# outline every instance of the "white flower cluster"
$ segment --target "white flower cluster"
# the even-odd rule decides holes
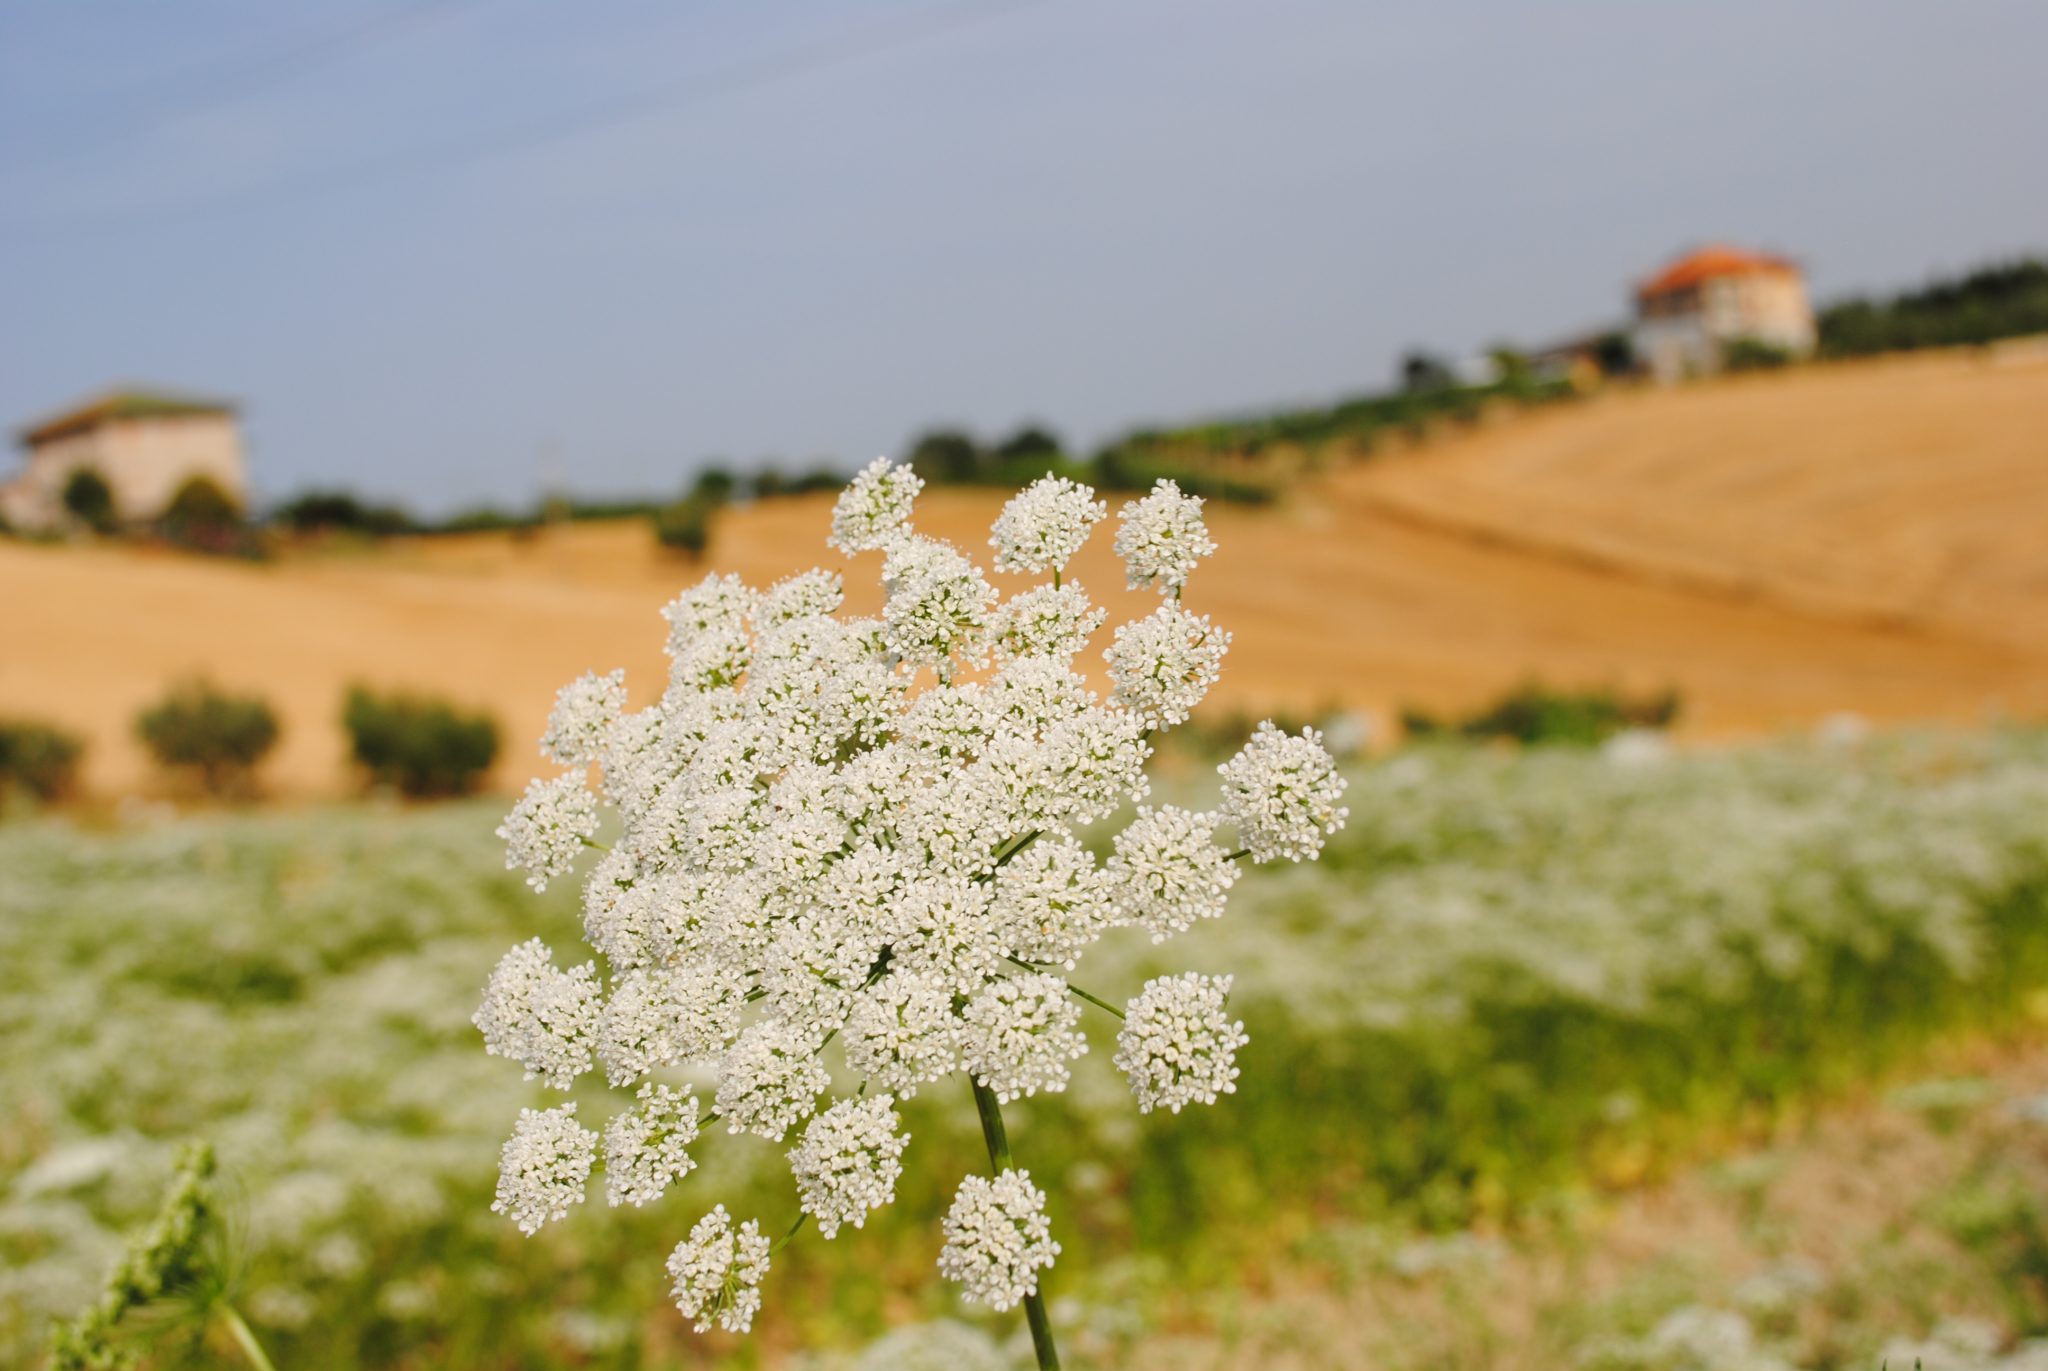
[[[598,1146],[598,1136],[575,1121],[575,1103],[543,1111],[522,1110],[514,1132],[502,1149],[500,1176],[491,1210],[509,1215],[524,1233],[532,1234],[549,1221],[565,1217],[571,1205],[582,1202]]]
[[[730,1332],[747,1333],[761,1304],[760,1284],[768,1272],[772,1248],[752,1219],[735,1229],[722,1203],[702,1218],[671,1254],[665,1266],[672,1281],[672,1295],[681,1314],[694,1320],[694,1330],[707,1333],[714,1324]]]
[[[1126,925],[1160,940],[1221,914],[1241,855],[1311,856],[1342,817],[1341,782],[1315,738],[1262,733],[1225,771],[1225,805],[1215,813],[1139,808],[1102,863],[1074,832],[1146,798],[1150,734],[1185,720],[1214,684],[1230,636],[1178,603],[1194,564],[1213,550],[1195,501],[1165,482],[1124,510],[1116,540],[1131,580],[1171,597],[1154,614],[1119,629],[1105,653],[1112,695],[1100,699],[1076,664],[1106,617],[1062,571],[1107,512],[1087,487],[1049,477],[1011,499],[993,529],[997,570],[1053,575],[1005,600],[966,554],[911,528],[917,476],[878,461],[843,491],[832,521],[834,547],[882,554],[885,599],[879,618],[841,617],[841,577],[811,570],[761,592],[715,573],[667,605],[669,676],[657,702],[630,710],[623,673],[589,674],[562,690],[541,748],[570,771],[532,785],[499,831],[536,886],[561,875],[595,838],[601,797],[616,839],[590,869],[582,900],[585,935],[603,960],[563,972],[539,940],[513,948],[492,976],[475,1019],[488,1048],[563,1091],[593,1067],[638,1098],[597,1136],[562,1109],[524,1116],[505,1154],[499,1205],[529,1231],[567,1211],[601,1153],[612,1204],[650,1204],[693,1171],[710,1122],[777,1143],[802,1130],[787,1156],[805,1214],[828,1238],[894,1199],[905,1147],[896,1102],[958,1071],[999,1102],[1064,1090],[1089,1045],[1080,1023],[1085,999],[1065,978],[1105,932]],[[1242,1028],[1220,1018],[1223,983],[1188,977],[1151,984],[1132,1005],[1116,1058],[1143,1109],[1210,1099],[1231,1088]],[[1040,1195],[1018,1171],[970,1182],[947,1220],[945,1268],[975,1297],[1006,1308],[1030,1292],[1054,1254]],[[752,1221],[737,1228],[718,1208],[669,1259],[678,1306],[701,1327],[750,1325],[771,1250]],[[696,1095],[654,1075],[686,1070],[706,1084],[708,1119]],[[861,1091],[831,1100],[835,1052]],[[1223,826],[1240,830],[1236,855],[1217,840]]]
[[[1062,1248],[1050,1235],[1045,1193],[1031,1183],[1028,1171],[1006,1169],[993,1179],[971,1174],[963,1179],[943,1224],[945,1241],[938,1264],[943,1275],[961,1285],[966,1298],[1005,1311],[1037,1291],[1039,1271],[1050,1268]]]
[[[1241,1022],[1228,1018],[1225,1006],[1233,978],[1189,974],[1148,980],[1141,994],[1129,1003],[1114,1062],[1130,1077],[1141,1113],[1164,1107],[1176,1113],[1187,1103],[1214,1103],[1220,1094],[1234,1093],[1238,1070],[1235,1053],[1248,1042]]]
[[[900,1159],[910,1135],[898,1132],[899,1117],[888,1095],[842,1101],[812,1119],[799,1146],[788,1153],[804,1211],[817,1221],[822,1236],[832,1239],[844,1222],[860,1228],[869,1210],[881,1208],[893,1200],[896,1181],[901,1175]]]
[[[1316,730],[1306,728],[1299,737],[1286,734],[1268,721],[1260,724],[1244,750],[1217,770],[1223,778],[1222,813],[1239,827],[1240,839],[1254,861],[1263,862],[1283,857],[1296,861],[1318,857],[1326,835],[1336,833],[1349,813],[1339,802],[1347,785]]]

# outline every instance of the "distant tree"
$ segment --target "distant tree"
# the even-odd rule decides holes
[[[165,767],[195,773],[207,793],[219,795],[247,791],[256,766],[276,743],[280,727],[274,710],[260,697],[231,695],[199,679],[175,686],[163,699],[141,712],[136,721],[137,732],[152,754]]]
[[[352,494],[339,491],[309,491],[277,507],[270,516],[273,521],[296,532],[309,533],[336,531],[361,533],[371,536],[387,536],[408,531],[416,525],[404,508],[394,505],[368,505]]]
[[[111,486],[99,472],[89,467],[81,467],[74,470],[67,479],[61,493],[62,505],[73,517],[93,530],[101,532],[111,531],[116,525],[116,510]]]
[[[1063,450],[1059,439],[1044,427],[1027,425],[1005,440],[994,451],[998,458],[1008,461],[1051,459],[1059,457]]]
[[[846,478],[829,465],[820,465],[796,478],[789,486],[790,493],[797,494],[820,492],[833,492],[843,489],[847,483]]]
[[[15,791],[45,802],[62,799],[76,788],[78,766],[85,744],[81,738],[56,726],[37,720],[0,717],[0,810],[4,810]]]
[[[753,476],[750,485],[754,499],[769,499],[778,497],[789,493],[790,483],[777,467],[771,464],[760,467]]]
[[[1530,379],[1531,363],[1526,353],[1510,345],[1497,344],[1488,350],[1488,357],[1494,368],[1496,382],[1507,385],[1518,385]]]
[[[1450,388],[1456,384],[1456,377],[1451,365],[1440,357],[1421,350],[1412,350],[1404,355],[1400,367],[1400,379],[1403,390],[1412,393],[1422,393]]]
[[[443,699],[400,693],[382,695],[358,685],[350,687],[344,699],[343,725],[350,738],[352,756],[373,784],[391,785],[412,797],[459,796],[474,790],[495,759],[499,744],[499,728],[489,713],[467,711]]]
[[[981,473],[983,454],[972,436],[956,430],[934,430],[918,438],[912,446],[909,461],[913,470],[926,481],[936,484],[973,482]]]
[[[730,502],[736,491],[738,482],[732,472],[721,465],[711,465],[703,469],[696,478],[686,497],[712,505],[722,505]]]
[[[693,495],[657,511],[653,517],[653,530],[661,546],[696,557],[708,550],[713,522],[720,506]]]
[[[1604,376],[1624,376],[1636,369],[1632,338],[1627,332],[1616,330],[1603,334],[1593,341],[1592,352],[1595,363]]]
[[[1751,337],[1738,337],[1728,341],[1723,350],[1723,364],[1729,372],[1742,372],[1780,369],[1791,365],[1795,359],[1793,353],[1784,346],[1762,339]]]

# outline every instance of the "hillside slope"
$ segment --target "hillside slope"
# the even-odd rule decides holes
[[[1385,716],[1402,702],[1461,707],[1524,678],[1683,690],[1689,734],[1713,738],[1805,725],[1842,710],[1886,721],[2048,713],[2048,352],[2010,348],[1988,359],[1939,355],[1604,398],[1503,423],[1334,473],[1278,510],[1211,509],[1221,555],[1192,584],[1188,600],[1237,634],[1218,704],[1306,710],[1341,704]],[[284,792],[327,793],[347,783],[336,712],[350,680],[432,689],[492,707],[506,724],[505,785],[537,766],[532,746],[557,685],[590,667],[625,666],[641,699],[661,681],[659,605],[705,568],[660,553],[640,522],[560,527],[520,541],[493,534],[401,544],[375,555],[303,557],[261,568],[116,548],[50,548],[0,542],[0,604],[6,605],[0,711],[59,719],[93,738],[87,780],[102,791],[146,788],[150,772],[130,733],[134,711],[174,677],[197,672],[272,696],[285,714],[286,735],[266,774]],[[831,500],[821,495],[731,511],[706,564],[763,582],[811,564],[848,565],[823,547]],[[926,497],[919,525],[978,550],[1001,495],[950,489]],[[1107,536],[1097,536],[1074,570],[1120,617],[1152,602],[1124,592]],[[850,568],[854,607],[874,608],[873,563]]]

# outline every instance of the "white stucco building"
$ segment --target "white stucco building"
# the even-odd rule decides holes
[[[1637,318],[1632,341],[1637,364],[1662,380],[1718,371],[1722,367],[1728,343],[1748,338],[1801,356],[1812,351],[1816,340],[1815,320],[1801,268],[1791,260],[1716,244],[1684,255],[1636,289]]]
[[[155,390],[124,388],[103,393],[19,431],[18,437],[25,451],[24,469],[0,489],[0,516],[16,528],[44,530],[60,527],[69,519],[63,503],[64,488],[77,470],[95,470],[112,492],[116,517],[125,522],[145,521],[162,515],[184,485],[198,478],[210,481],[236,505],[247,506],[247,482],[236,408],[230,403]]]

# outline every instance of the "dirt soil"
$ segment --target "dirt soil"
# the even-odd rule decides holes
[[[1807,368],[1794,373],[1603,396],[1542,413],[1509,415],[1473,430],[1325,473],[1274,510],[1211,506],[1220,555],[1192,583],[1187,600],[1236,634],[1216,706],[1304,711],[1343,706],[1385,723],[1403,703],[1466,707],[1523,679],[1682,691],[1685,734],[1707,740],[1809,726],[1844,711],[1881,723],[2048,713],[2048,348],[2017,345],[1989,352]],[[378,551],[300,553],[260,567],[122,547],[0,545],[0,713],[51,718],[90,737],[86,784],[104,794],[160,788],[131,731],[135,712],[178,676],[199,673],[273,699],[286,729],[263,780],[280,795],[330,794],[349,784],[337,714],[347,682],[428,689],[492,709],[507,731],[497,784],[513,787],[539,767],[533,744],[557,686],[590,667],[626,666],[637,699],[651,698],[662,680],[660,605],[711,567],[764,582],[814,564],[849,565],[823,547],[830,496],[773,501],[727,513],[701,565],[659,551],[642,521],[562,526],[525,538],[485,535],[402,541]],[[919,526],[980,551],[1002,495],[957,489],[927,495]],[[1077,559],[1076,575],[1120,616],[1152,601],[1125,593],[1105,532]],[[876,606],[873,562],[849,570],[855,608]]]

